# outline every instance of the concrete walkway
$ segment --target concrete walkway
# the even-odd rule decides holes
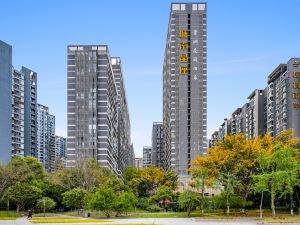
[[[32,223],[28,221],[26,217],[21,217],[23,218],[19,218],[15,220],[3,220],[1,221],[0,219],[0,225],[32,225]]]
[[[110,223],[117,224],[139,224],[143,223],[148,224],[152,224],[173,225],[257,225],[257,221],[256,221],[249,219],[205,219],[185,218],[136,218],[132,219],[111,219],[111,221],[104,224]],[[28,225],[33,224],[27,220],[25,216],[14,221],[0,221],[0,225]],[[44,223],[43,225],[47,225],[47,224]],[[91,223],[94,224],[99,224],[97,223]],[[49,224],[49,225],[53,225],[54,224]],[[68,225],[67,223],[64,225]]]

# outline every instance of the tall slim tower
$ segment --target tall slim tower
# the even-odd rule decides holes
[[[104,45],[72,45],[68,47],[68,127],[67,150],[67,167],[79,166],[83,159],[84,160],[93,158],[98,161],[101,165],[109,168],[117,174],[119,173],[118,162],[118,131],[117,88],[110,58],[108,47]]]
[[[165,140],[164,147],[165,155],[164,166],[165,169],[174,169],[178,172],[180,177],[188,177],[188,169],[192,160],[198,155],[204,154],[207,149],[207,72],[206,68],[207,56],[207,45],[206,41],[207,37],[206,24],[206,3],[172,3],[168,29],[163,70],[163,114],[164,136]]]
[[[9,162],[11,158],[12,152],[11,154],[12,144],[12,112],[12,47],[4,42],[0,41],[0,164],[5,164]]]

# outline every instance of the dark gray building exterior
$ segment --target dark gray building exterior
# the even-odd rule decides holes
[[[122,176],[122,170],[128,162],[128,157],[131,150],[133,150],[130,145],[130,121],[121,66],[121,62],[119,57],[115,57],[111,58],[108,49],[107,45],[70,45],[68,48],[68,126],[67,149],[67,167],[79,166],[83,160],[94,158],[103,166],[107,167],[119,176]]]
[[[36,156],[37,143],[37,134],[36,136],[37,130],[36,122],[37,118],[37,73],[32,70],[25,67],[21,67],[21,72],[24,76],[24,97],[25,101],[24,110],[25,111],[24,116],[24,122],[25,127],[24,130],[24,142],[25,152],[24,156]]]
[[[55,151],[59,158],[61,159],[66,157],[66,138],[56,135],[55,138]]]
[[[246,124],[245,133],[247,141],[248,140],[253,139],[253,138],[264,134],[265,133],[264,124],[264,103],[265,101],[264,90],[257,89],[252,92],[248,98],[249,102],[248,101],[248,106],[246,110],[245,120]]]
[[[37,139],[36,132],[37,134],[36,120],[37,114],[36,110],[37,104],[36,105],[37,95],[37,73],[25,67],[21,67],[20,71],[13,69],[12,78],[12,93],[11,91],[12,99],[12,156],[36,156],[36,143]]]
[[[12,89],[12,47],[4,42],[0,40],[0,163],[6,164],[11,160],[12,139],[11,129],[12,125],[12,95],[11,97]]]
[[[206,54],[207,50],[206,9],[206,3],[172,3],[168,29],[163,70],[163,114],[164,136],[165,140],[164,149],[164,169],[173,169],[179,173],[179,176],[188,177],[188,169],[192,160],[198,155],[205,154],[207,150],[207,97],[207,58]]]
[[[118,138],[118,169],[120,174],[125,170],[126,165],[133,164],[134,156],[134,151],[132,156],[133,146],[131,143],[130,123],[129,112],[127,101],[125,86],[122,69],[121,61],[120,57],[111,57],[111,60],[114,78],[117,89],[117,102],[118,124],[118,128],[117,132]]]
[[[248,98],[248,102],[241,108],[239,108],[233,113],[229,123],[225,127],[224,122],[220,127],[217,138],[214,136],[215,140],[222,140],[227,134],[243,133],[246,135],[246,139],[249,140],[262,135],[269,133],[271,137],[275,137],[285,130],[292,128],[294,129],[294,134],[296,137],[300,137],[300,58],[291,58],[287,63],[278,65],[272,73],[268,77],[268,84],[266,88],[262,89],[257,89],[252,92]],[[237,120],[246,122],[240,122],[246,128],[237,129]],[[228,126],[230,131],[228,132]],[[221,132],[226,130],[227,132]],[[227,129],[222,129],[226,127]]]
[[[143,163],[143,168],[147,168],[148,167],[153,166],[152,161],[152,147],[150,146],[144,146],[143,149],[143,159],[142,157]]]
[[[55,169],[56,160],[55,143],[55,116],[50,114],[49,112],[49,108],[46,106],[39,104],[37,104],[37,157],[39,161],[44,164],[43,165],[44,169],[50,171]]]
[[[285,64],[281,64],[268,76],[267,99],[267,132],[269,132],[273,138],[286,129],[293,128],[295,133],[295,137],[300,137],[300,58],[292,58]]]
[[[153,165],[158,167],[163,168],[164,153],[163,148],[164,143],[163,132],[163,124],[160,122],[154,122],[152,128],[152,163]]]

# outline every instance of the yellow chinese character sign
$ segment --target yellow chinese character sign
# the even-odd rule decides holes
[[[299,78],[300,76],[300,72],[298,71],[294,71],[293,74],[294,79],[295,78]]]
[[[188,61],[188,55],[186,54],[180,54],[180,62],[187,63]]]
[[[293,88],[296,89],[300,89],[300,82],[293,82]]]
[[[293,108],[299,109],[300,107],[300,103],[293,103]]]
[[[188,31],[186,30],[180,30],[179,36],[181,37],[179,38],[188,38]]]
[[[180,50],[188,50],[188,43],[187,42],[184,42],[180,43]]]
[[[188,67],[182,67],[181,65],[180,70],[180,74],[187,74],[188,72]]]
[[[293,93],[292,97],[295,99],[299,99],[300,97],[300,93]]]

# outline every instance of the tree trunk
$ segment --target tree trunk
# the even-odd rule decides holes
[[[263,218],[263,211],[262,213],[263,201],[264,194],[263,191],[261,195],[260,206],[260,218]]]
[[[190,216],[191,210],[192,209],[188,208],[188,218]]]
[[[17,207],[16,211],[17,215],[19,212],[19,208],[20,208],[18,204]]]
[[[294,206],[293,201],[293,193],[291,193],[290,196],[290,212],[292,217],[294,214],[293,210]]]
[[[274,201],[275,199],[275,195],[274,191],[271,191],[271,202],[272,216],[275,217],[276,216],[275,207]]]
[[[226,208],[227,208],[226,212],[227,216],[229,216],[230,210],[229,200],[229,196],[230,195],[226,194]]]
[[[201,202],[201,213],[203,217],[204,214],[204,188],[202,188],[201,199],[202,197]]]

